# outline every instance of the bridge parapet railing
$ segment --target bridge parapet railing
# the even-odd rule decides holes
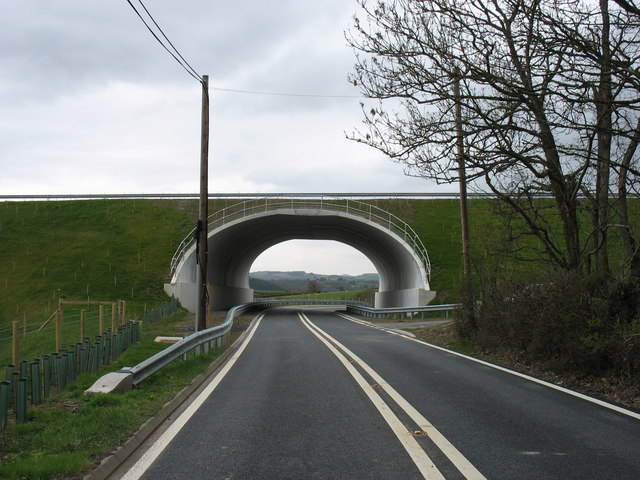
[[[368,220],[392,232],[401,238],[409,245],[422,261],[427,277],[430,278],[431,266],[428,254],[423,242],[411,226],[397,216],[374,205],[347,198],[343,199],[337,199],[286,197],[269,197],[245,200],[219,210],[208,217],[208,230],[214,229],[236,220],[259,213],[265,213],[283,210],[318,210],[332,212],[340,212],[357,216]],[[174,274],[181,259],[195,242],[195,229],[192,229],[179,245],[171,261],[171,274]]]

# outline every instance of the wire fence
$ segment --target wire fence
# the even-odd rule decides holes
[[[70,301],[60,299],[57,310],[50,312],[50,308],[39,312],[40,317],[23,315],[23,320],[14,321],[12,326],[0,328],[0,365],[4,365],[0,370],[0,395],[0,430],[4,429],[12,417],[17,424],[26,422],[28,405],[38,405],[56,392],[62,391],[80,375],[97,371],[115,361],[131,346],[141,340],[141,326],[143,322],[157,322],[176,312],[181,305],[174,299],[143,314],[141,323],[127,317],[126,302]]]
[[[28,405],[38,405],[54,393],[62,391],[80,375],[97,371],[115,361],[131,346],[141,340],[141,324],[137,322],[128,322],[112,330],[110,326],[104,333],[95,336],[93,342],[88,335],[80,341],[66,346],[59,350],[31,361],[23,360],[16,364],[5,364],[4,380],[0,382],[0,430],[5,429],[12,413],[17,424],[26,423]]]

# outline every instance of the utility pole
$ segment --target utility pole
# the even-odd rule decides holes
[[[209,105],[208,82],[208,75],[202,75],[202,102],[201,125],[201,146],[200,169],[200,186],[199,217],[196,229],[197,254],[196,275],[196,286],[198,294],[198,299],[196,307],[196,313],[195,330],[199,331],[207,328],[206,324],[207,302],[208,298],[207,291],[207,272],[208,242],[207,238],[208,230],[208,159],[209,137]]]
[[[463,265],[463,271],[465,287],[469,294],[472,287],[472,275],[470,251],[470,240],[468,220],[467,195],[467,187],[464,157],[464,141],[462,123],[462,114],[460,84],[460,74],[457,72],[454,82],[455,116],[457,155],[459,182],[462,243]]]

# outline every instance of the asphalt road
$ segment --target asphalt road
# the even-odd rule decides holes
[[[614,410],[547,386],[426,345],[406,337],[353,322],[335,314],[311,311],[301,315],[292,310],[272,310],[260,321],[251,338],[226,367],[192,405],[193,413],[188,411],[175,421],[123,478],[164,479],[412,479],[417,478],[564,479],[640,479],[640,415]]]

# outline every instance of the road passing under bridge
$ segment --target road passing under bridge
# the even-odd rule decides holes
[[[272,309],[254,323],[245,343],[189,403],[112,478],[134,479],[205,478],[211,479],[304,478],[377,479],[381,478],[494,479],[640,478],[640,414],[575,395],[540,382],[428,345],[393,331],[376,328],[345,315],[326,312]]]

